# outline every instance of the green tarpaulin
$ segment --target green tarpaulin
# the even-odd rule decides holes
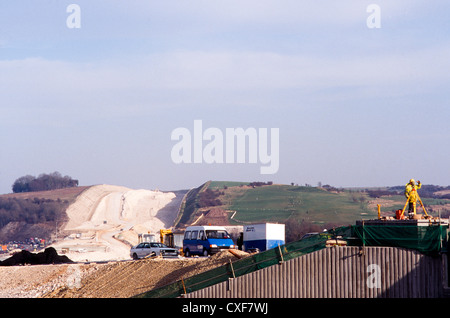
[[[447,227],[438,225],[420,226],[385,225],[384,225],[356,225],[352,227],[353,236],[357,238],[356,245],[369,246],[392,246],[418,250],[422,253],[427,254],[435,254],[440,252],[447,247]]]

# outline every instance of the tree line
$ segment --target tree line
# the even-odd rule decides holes
[[[41,174],[37,177],[29,175],[23,176],[15,180],[12,186],[12,191],[15,193],[28,192],[43,191],[74,187],[78,187],[78,180],[73,179],[69,176],[63,176],[58,172],[54,172],[49,174]]]
[[[40,223],[53,222],[60,219],[60,217],[64,217],[64,213],[63,213],[69,204],[68,201],[35,198],[33,199],[5,198],[0,198],[0,228],[6,225],[10,222],[25,222],[29,224],[35,224]]]

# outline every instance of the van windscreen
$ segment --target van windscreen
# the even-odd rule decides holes
[[[206,234],[207,238],[220,239],[229,239],[230,237],[230,236],[227,231],[221,230],[206,230]]]

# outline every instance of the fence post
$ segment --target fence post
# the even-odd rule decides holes
[[[280,262],[279,260],[279,263],[280,265],[284,263],[284,260],[282,252],[279,243],[278,245],[278,249],[280,254],[281,260]]]
[[[231,269],[231,271],[233,278],[235,278],[235,274],[232,262],[230,259],[229,261]]]
[[[187,294],[186,289],[183,278],[181,278],[182,286],[183,286],[184,294]]]

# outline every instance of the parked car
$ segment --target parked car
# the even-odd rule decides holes
[[[143,242],[131,248],[130,252],[130,256],[134,259],[138,259],[143,258],[149,256],[178,256],[179,252],[177,249],[168,247],[164,244],[155,242]]]

